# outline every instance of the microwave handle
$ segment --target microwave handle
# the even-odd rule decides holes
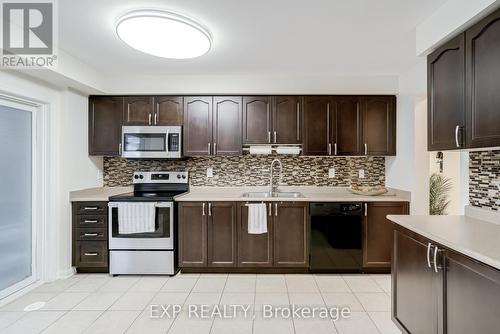
[[[168,149],[169,139],[169,130],[167,130],[166,133],[166,141],[165,145],[166,143],[165,149],[166,147],[166,153],[169,153],[169,147]]]

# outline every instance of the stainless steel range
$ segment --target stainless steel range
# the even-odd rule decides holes
[[[108,206],[109,214],[109,234],[110,274],[175,274],[177,270],[176,241],[177,215],[173,197],[188,191],[188,172],[135,172],[133,176],[134,192],[110,197]]]

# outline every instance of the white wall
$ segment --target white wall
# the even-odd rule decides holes
[[[97,171],[102,168],[100,160],[94,161],[90,160],[87,155],[87,97],[67,90],[63,91],[32,78],[18,73],[0,71],[0,93],[38,102],[44,105],[47,111],[46,126],[47,145],[46,158],[47,174],[43,182],[47,185],[47,189],[45,201],[47,228],[43,236],[47,241],[47,249],[43,255],[46,262],[42,270],[42,279],[51,280],[71,273],[70,259],[71,255],[70,242],[71,217],[68,196],[69,191],[95,186],[101,186],[103,182],[97,179]]]
[[[453,37],[473,24],[500,6],[500,0],[449,0],[418,26],[416,30],[416,55],[425,55],[431,52],[440,44]]]
[[[413,145],[414,155],[414,159],[413,163],[414,169],[414,180],[415,180],[412,192],[412,214],[429,214],[429,154],[427,150],[427,99],[425,98],[417,99],[415,106],[414,121],[415,136]]]

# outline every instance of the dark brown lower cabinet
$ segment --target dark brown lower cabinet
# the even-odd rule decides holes
[[[209,202],[207,209],[208,217],[207,226],[208,266],[215,267],[232,267],[236,266],[236,244],[237,240],[236,236],[237,220],[237,207],[235,202]]]
[[[179,222],[178,226],[179,234],[179,265],[182,267],[205,267],[207,264],[207,221],[206,202],[181,202],[178,207],[179,211]]]
[[[460,253],[442,246],[415,233],[395,225],[394,236],[394,258],[392,270],[393,307],[392,311],[393,319],[404,333],[440,333],[460,334],[476,333],[481,334],[498,333],[500,326],[500,319],[498,311],[500,307],[500,271]]]
[[[108,272],[108,249],[107,202],[72,202],[72,265],[75,266],[78,272]]]
[[[267,228],[268,226],[268,233],[262,234],[248,234],[248,207],[243,203],[239,203],[238,234],[238,267],[272,267],[273,263],[273,249],[272,232],[273,230],[272,217],[268,215]],[[270,202],[268,205],[268,213],[272,214],[272,206]]]
[[[383,268],[390,269],[391,264],[393,229],[393,224],[385,217],[390,214],[399,215],[409,214],[409,202],[371,202],[366,204],[365,211],[365,216],[363,222],[363,268]]]
[[[309,267],[309,226],[308,203],[303,203],[283,202],[274,204],[273,234],[274,262],[275,267]]]
[[[418,334],[432,334],[443,333],[439,330],[438,319],[439,300],[438,295],[443,292],[439,288],[443,283],[442,271],[435,272],[427,261],[428,257],[428,241],[416,235],[399,231],[394,231],[394,258],[392,270],[392,299],[393,297],[392,310],[393,318],[403,331],[407,333]]]
[[[498,333],[500,330],[500,319],[499,315],[500,305],[500,271],[470,259],[456,252],[450,251],[446,251],[446,279],[445,283],[446,289],[446,305],[445,309],[446,319],[446,332],[456,334],[483,333]]]

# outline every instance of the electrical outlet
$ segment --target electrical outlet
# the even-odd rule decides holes
[[[207,178],[212,178],[213,176],[213,168],[209,167],[208,167],[206,171]]]
[[[358,172],[358,177],[361,179],[365,178],[365,171],[364,169],[360,169]]]
[[[331,167],[333,168],[329,168],[328,173],[328,177],[331,178],[335,178],[335,168]]]

